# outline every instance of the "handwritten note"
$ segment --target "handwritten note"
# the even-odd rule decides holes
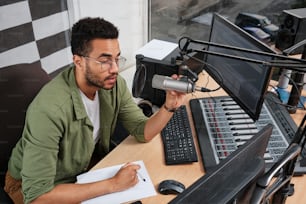
[[[122,203],[135,200],[139,200],[143,198],[156,195],[156,191],[143,162],[144,161],[136,161],[132,163],[140,164],[141,168],[138,171],[142,178],[139,178],[139,182],[133,187],[124,191],[118,192],[97,197],[83,202],[83,204],[109,203]],[[77,176],[77,183],[86,183],[93,182],[109,178],[115,175],[118,170],[120,169],[123,164],[119,165],[91,171]],[[143,177],[145,180],[144,182]]]
[[[137,50],[135,54],[141,54],[145,56],[146,57],[152,58],[157,60],[161,60],[165,58],[168,55],[175,49],[179,46],[175,43],[165,41],[154,39],[153,39],[138,50]]]

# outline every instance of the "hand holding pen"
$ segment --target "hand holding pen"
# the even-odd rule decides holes
[[[136,185],[139,181],[138,176],[138,170],[140,169],[140,165],[128,162],[120,168],[118,172],[113,176],[115,177],[110,178],[111,184],[114,191],[120,191],[125,190]]]
[[[145,182],[146,180],[142,174],[141,174],[139,170],[140,168],[140,167],[138,164],[139,167],[137,171],[137,174],[139,178],[140,179]],[[133,163],[127,162],[129,163],[127,163],[122,167],[125,167],[129,165],[136,165]]]

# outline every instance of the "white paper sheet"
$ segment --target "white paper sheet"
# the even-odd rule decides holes
[[[126,202],[130,201],[139,200],[143,198],[156,195],[156,191],[143,162],[144,161],[136,161],[132,163],[140,164],[141,168],[137,172],[146,180],[144,181],[139,177],[139,182],[133,187],[124,191],[105,195],[88,200],[81,203],[85,204],[108,203],[117,204]],[[77,176],[77,183],[87,183],[105,179],[109,178],[115,175],[118,170],[120,169],[123,164],[119,165],[91,171]]]
[[[165,41],[154,39],[153,39],[138,50],[137,50],[135,54],[141,54],[147,57],[159,60],[162,60],[174,50],[179,46],[175,43]]]

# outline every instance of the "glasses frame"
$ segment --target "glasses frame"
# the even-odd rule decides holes
[[[108,57],[104,57],[108,59],[107,60],[102,62],[103,61],[99,61],[97,58],[93,58],[88,56],[81,56],[87,59],[91,60],[97,63],[98,64],[100,64],[102,72],[103,71],[109,70],[113,67],[113,63],[115,63],[119,70],[121,70],[123,69],[125,64],[127,60],[125,57],[121,56],[120,56],[114,60],[113,60]]]

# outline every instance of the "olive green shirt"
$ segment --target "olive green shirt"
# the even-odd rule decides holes
[[[56,184],[75,182],[77,175],[86,171],[95,147],[93,136],[93,125],[88,117],[84,106],[75,80],[74,67],[70,67],[61,73],[49,83],[45,85],[30,105],[27,111],[25,125],[22,137],[18,142],[13,150],[11,158],[8,166],[10,174],[16,179],[22,179],[22,188],[26,204],[39,196],[53,189]],[[144,126],[148,118],[144,116],[142,112],[135,103],[128,88],[123,78],[118,76],[117,82],[113,89],[107,90],[102,89],[98,91],[100,106],[100,122],[99,145],[104,153],[109,153],[110,138],[115,128],[118,118],[130,134],[135,136],[138,141],[144,142]]]

